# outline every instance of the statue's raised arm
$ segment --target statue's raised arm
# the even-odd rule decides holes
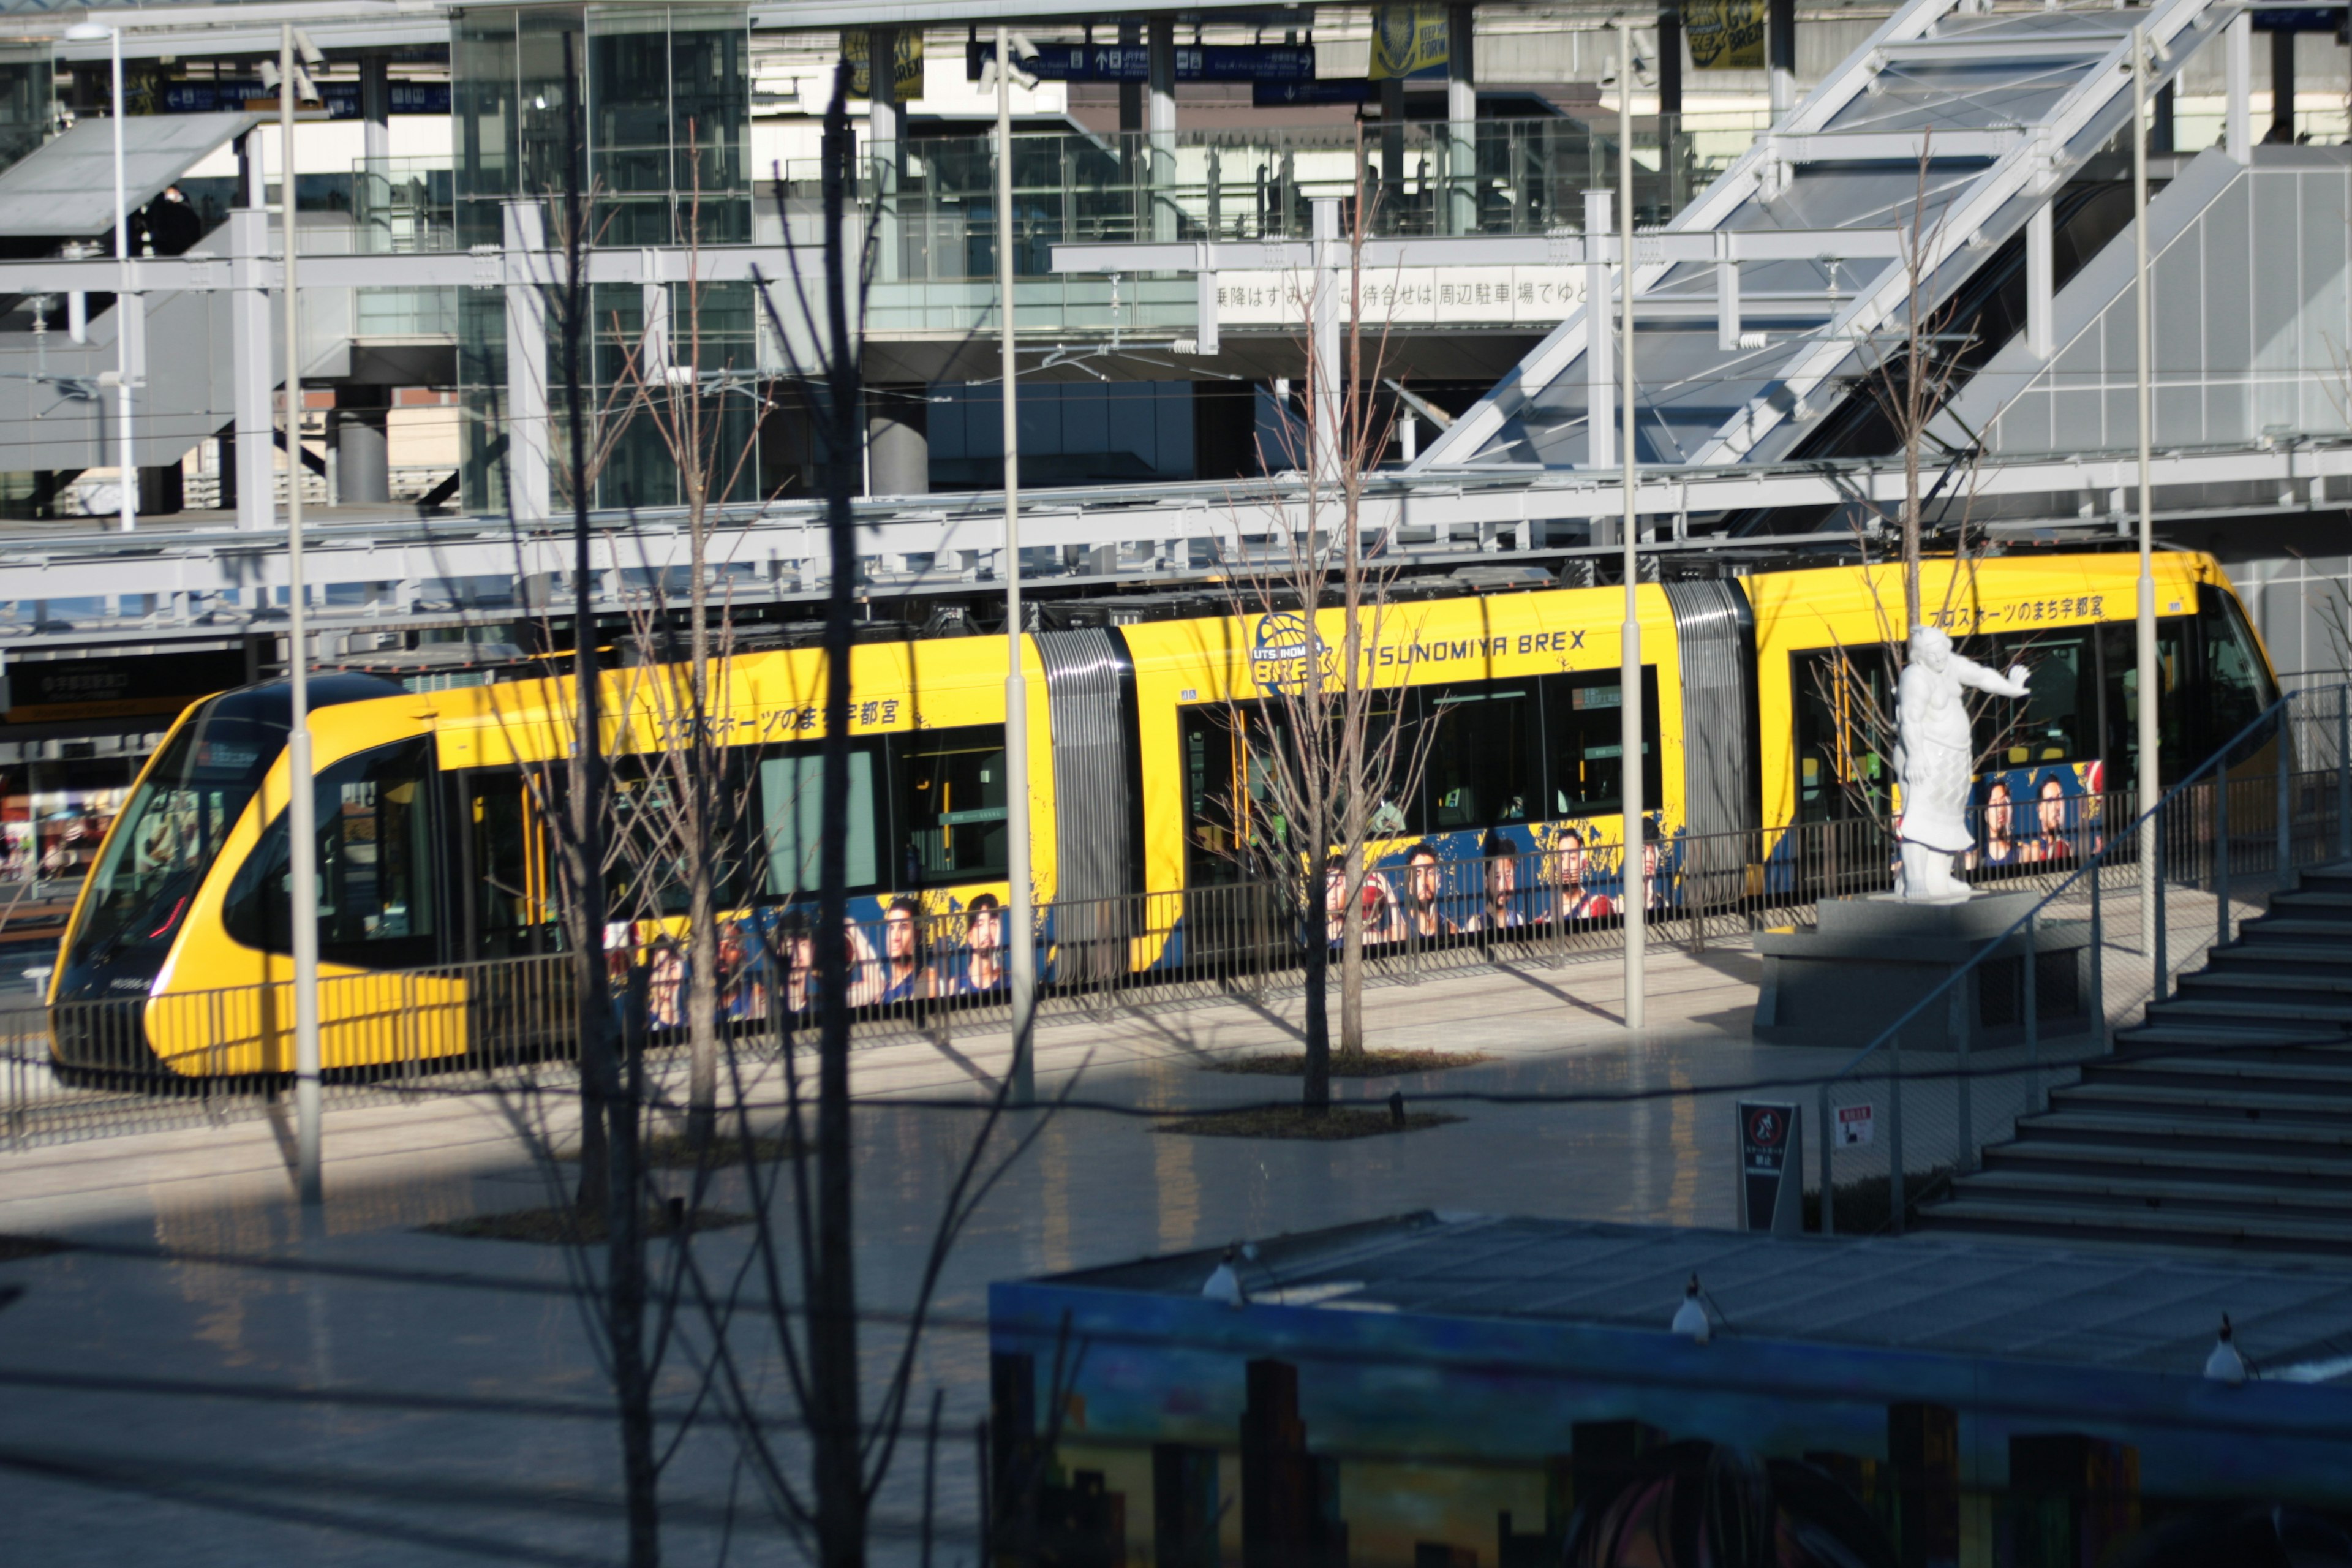
[[[2011,699],[2025,699],[2029,694],[2029,672],[2022,664],[2013,664],[2006,676],[1954,652],[1950,657],[1952,672],[1960,684],[1997,696]]]

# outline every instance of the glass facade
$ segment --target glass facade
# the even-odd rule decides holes
[[[585,170],[584,209],[591,243],[603,247],[745,244],[753,237],[748,152],[750,98],[749,17],[745,6],[589,5],[468,10],[455,18],[452,45],[455,226],[460,247],[501,243],[504,203],[526,195],[544,201],[551,244],[560,237],[567,158]],[[757,322],[748,285],[668,288],[668,363],[703,372],[715,490],[731,474],[740,494],[757,489],[756,464],[735,461],[752,438]],[[499,512],[506,506],[500,417],[507,383],[504,300],[495,290],[467,290],[459,333],[464,408],[463,497],[467,510]],[[681,502],[677,467],[656,421],[640,413],[620,434],[594,479],[598,507],[665,506]],[[609,416],[645,326],[646,299],[635,288],[597,289],[592,312],[596,335],[582,399],[592,418]],[[568,505],[561,451],[566,426],[562,387],[549,387],[557,506]],[[562,354],[550,343],[551,378]]]

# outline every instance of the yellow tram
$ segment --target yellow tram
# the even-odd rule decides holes
[[[469,996],[491,961],[548,951],[559,930],[551,844],[541,818],[571,747],[572,682],[558,677],[417,693],[371,677],[328,674],[311,681],[325,1066],[351,1069],[469,1050]],[[288,689],[281,681],[204,699],[178,720],[109,833],[68,926],[49,992],[53,1004],[117,1002],[138,1015],[131,1052],[185,1077],[286,1071],[292,1057],[286,826]],[[1300,616],[1206,614],[1200,595],[1089,601],[1024,640],[1034,897],[1041,908],[1145,893],[1186,895],[1236,879],[1253,779],[1242,712],[1264,698],[1271,648],[1298,639]],[[1896,567],[1833,565],[1642,586],[1646,832],[1665,842],[1744,835],[1764,860],[1776,830],[1886,809],[1885,741],[1864,718],[1889,689],[1903,597]],[[1367,664],[1400,716],[1438,723],[1423,776],[1382,806],[1381,859],[1425,857],[1459,868],[1504,852],[1616,864],[1622,850],[1619,588],[1412,582],[1367,624]],[[1003,638],[913,634],[853,648],[847,859],[854,911],[872,919],[894,902],[942,917],[1008,894]],[[2033,695],[2009,718],[1983,789],[2089,795],[2133,776],[2135,556],[2029,553],[1926,565],[1923,609],[1984,662],[2032,666]],[[747,847],[723,881],[728,907],[756,915],[814,901],[824,658],[814,647],[734,653],[713,678],[710,724]],[[2167,774],[2200,760],[2275,698],[2273,673],[2232,589],[2210,556],[2167,552],[2156,563]],[[605,672],[604,706],[621,817],[648,789],[684,707],[676,668],[635,666]],[[59,1026],[59,1065],[122,1065],[126,1041]],[[1138,969],[1186,963],[1181,921],[1123,949]],[[1339,646],[1340,611],[1321,610],[1318,635]]]

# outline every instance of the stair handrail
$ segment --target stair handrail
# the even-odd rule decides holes
[[[2352,683],[2328,688],[2309,688],[2282,694],[2120,831],[2107,835],[2098,847],[2084,857],[2082,864],[1896,1018],[1836,1071],[1818,1080],[1822,1121],[1822,1232],[1832,1235],[1834,1197],[1830,1184],[1832,1132],[1828,1123],[1829,1095],[1833,1087],[1853,1078],[1874,1056],[1900,1040],[1901,1034],[1932,1005],[1949,996],[1955,987],[2011,938],[2035,921],[2047,908],[2084,877],[2103,870],[2107,854],[2118,844],[2137,841],[2141,828],[2274,720],[2281,738],[2280,770],[2288,768],[2286,712],[2298,697],[2330,689],[2348,695],[2338,700],[2352,702]],[[1898,1110],[1891,1127],[1890,1164],[1902,1159]],[[1890,1168],[1890,1195],[1896,1209],[1900,1204],[1901,1173]],[[2094,1020],[2095,1029],[2104,1032],[2104,994],[2095,994],[2093,1004],[2103,1015]],[[2352,757],[2338,757],[2338,768],[2352,768]],[[1900,1213],[1894,1215],[1894,1229],[1901,1231]]]

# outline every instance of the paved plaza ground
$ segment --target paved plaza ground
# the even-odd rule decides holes
[[[419,1233],[420,1225],[545,1202],[549,1179],[518,1138],[512,1098],[459,1093],[334,1110],[326,1120],[328,1204],[308,1228],[290,1199],[289,1126],[263,1118],[0,1154],[0,1233],[65,1236],[83,1247],[0,1265],[0,1288],[25,1291],[0,1317],[0,1514],[11,1562],[112,1564],[169,1546],[173,1563],[610,1563],[619,1550],[615,1444],[563,1250]],[[1491,1053],[1484,1066],[1337,1085],[1342,1100],[1384,1100],[1392,1089],[1460,1122],[1347,1143],[1189,1137],[1114,1110],[1202,1109],[1295,1094],[1296,1080],[1202,1070],[1232,1055],[1297,1046],[1297,998],[1055,1019],[1038,1039],[1040,1089],[1105,1108],[1063,1110],[988,1200],[947,1268],[939,1322],[919,1356],[918,1409],[940,1388],[949,1436],[936,1453],[936,1564],[974,1563],[973,1426],[986,1405],[987,1282],[1427,1208],[1723,1226],[1733,1221],[1731,1093],[1683,1093],[1822,1073],[1850,1053],[1755,1046],[1748,1037],[1760,963],[1738,945],[1651,955],[1648,1027],[1628,1034],[1614,957],[1538,967],[1487,966],[1372,989],[1367,1005],[1374,1046]],[[1005,1052],[1003,1040],[971,1034],[864,1048],[856,1060],[859,1269],[877,1380],[896,1309],[910,1300],[925,1241]],[[786,1545],[722,1435],[687,1436],[664,1478],[671,1561],[775,1561]],[[917,1562],[922,1454],[908,1450],[877,1506],[885,1561]],[[682,1406],[704,1332],[689,1319],[662,1402]],[[702,1237],[697,1254],[717,1271],[743,1257],[742,1231]],[[2111,962],[2110,1003],[2122,1015],[2145,984]],[[781,1383],[779,1364],[738,1324],[752,1375]],[[1595,1096],[1549,1104],[1433,1100],[1444,1094]],[[740,1176],[728,1175],[711,1201],[740,1207]],[[1922,1084],[1913,1103],[1927,1128],[1937,1089]]]

